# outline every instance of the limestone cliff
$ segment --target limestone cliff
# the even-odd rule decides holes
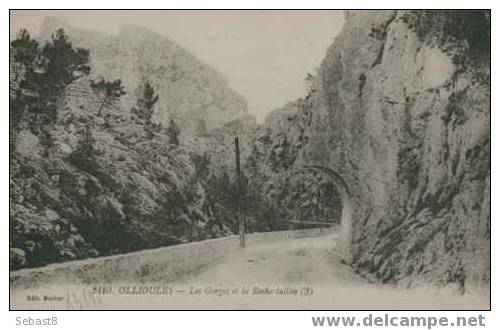
[[[144,137],[142,122],[124,117],[119,110],[108,107],[105,119],[97,114],[101,102],[93,90],[88,77],[83,77],[67,87],[57,102],[57,118],[50,132],[51,148],[45,147],[39,137],[28,129],[19,131],[10,165],[10,206],[11,254],[11,268],[42,266],[50,263],[133,251],[228,235],[232,230],[210,211],[217,204],[207,197],[209,193],[205,182],[209,176],[200,174],[202,167],[191,152],[182,146],[176,146],[163,131],[155,131],[150,139]]]
[[[121,100],[121,108],[127,111],[134,105],[141,92],[140,88],[145,80],[149,80],[161,96],[153,119],[167,126],[170,117],[175,119],[185,133],[195,133],[201,128],[211,130],[239,118],[247,113],[246,100],[228,87],[227,79],[214,69],[196,58],[182,47],[170,39],[138,26],[123,26],[115,36],[96,31],[91,31],[74,28],[66,22],[55,18],[47,18],[42,25],[40,36],[42,40],[47,40],[56,29],[62,28],[66,31],[74,45],[90,50],[92,72],[107,79],[121,79],[127,93]]]
[[[272,114],[268,120],[281,123],[289,140],[297,140],[298,151],[293,166],[312,164],[325,166],[340,174],[348,185],[353,205],[352,223],[350,227],[349,248],[345,261],[361,274],[375,280],[413,283],[418,280],[444,283],[456,282],[463,290],[470,284],[489,284],[490,222],[490,96],[489,73],[489,16],[483,11],[460,12],[450,11],[349,11],[342,31],[328,51],[311,86],[311,91],[296,110]]]
[[[256,120],[246,113],[246,104],[243,98],[231,90],[222,76],[170,40],[138,27],[123,27],[117,37],[72,28],[63,21],[48,19],[42,28],[41,42],[31,39],[27,31],[20,32],[11,43],[10,82],[10,265],[12,269],[41,266],[50,263],[126,252],[199,240],[231,234],[235,230],[236,208],[234,182],[229,176],[234,167],[233,135],[252,132]],[[111,98],[104,97],[98,86],[101,78],[108,80],[120,79],[126,93],[115,92]],[[136,110],[144,104],[145,86],[150,86],[150,100],[157,99],[148,109],[153,111],[152,123]],[[48,42],[42,41],[57,31]],[[170,119],[178,123],[166,126]]]

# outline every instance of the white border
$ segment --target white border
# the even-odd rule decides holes
[[[8,250],[0,249],[2,256],[0,290],[2,316],[0,320],[3,329],[15,329],[15,317],[40,317],[59,316],[59,325],[55,327],[42,327],[74,330],[83,329],[201,329],[206,328],[239,330],[252,329],[307,329],[312,328],[310,316],[325,316],[340,315],[365,316],[367,312],[187,312],[28,312],[9,312],[8,299],[9,295],[8,282]],[[499,31],[496,12],[500,9],[497,1],[434,1],[422,0],[417,2],[387,1],[331,1],[326,0],[316,1],[296,1],[290,0],[281,2],[268,0],[238,1],[152,1],[148,0],[134,1],[99,1],[95,0],[79,1],[60,1],[47,0],[42,2],[41,1],[1,1],[3,21],[7,29],[9,8],[25,9],[84,8],[92,9],[107,8],[169,8],[173,9],[188,8],[233,8],[237,9],[252,8],[276,8],[286,6],[291,9],[298,8],[320,9],[325,8],[352,9],[377,7],[377,9],[400,8],[492,8],[492,59],[498,59],[498,41],[494,31]],[[1,83],[3,111],[0,111],[0,121],[5,129],[0,130],[0,138],[2,149],[0,165],[1,166],[0,197],[2,220],[1,242],[6,245],[8,241],[8,138],[8,96],[7,92],[8,76],[7,66],[8,58],[8,40],[3,40],[1,76]],[[500,155],[496,129],[500,129],[500,122],[496,109],[492,109],[492,220],[492,234],[496,231],[495,219],[499,212],[500,202],[495,193],[499,183],[497,156]],[[487,315],[487,326],[483,329],[500,329],[500,314],[491,312],[390,312],[391,315],[414,315],[443,316],[454,317],[458,315]],[[498,272],[498,263],[492,262],[492,306],[497,308],[499,292],[498,279],[494,277]],[[492,91],[499,76],[496,61],[492,62]],[[499,241],[492,236],[492,247],[493,261],[498,255]],[[496,96],[493,92],[491,104],[496,105]],[[8,31],[3,31],[4,38],[8,39]],[[22,327],[35,329],[38,327]]]

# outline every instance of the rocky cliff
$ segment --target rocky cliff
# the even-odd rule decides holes
[[[456,283],[463,289],[471,285],[489,284],[490,236],[490,146],[489,17],[486,11],[348,11],[343,29],[327,52],[306,98],[299,100],[297,108],[272,113],[267,120],[279,124],[284,135],[277,138],[271,133],[262,133],[261,139],[270,139],[269,144],[278,145],[284,138],[292,144],[287,150],[296,150],[290,164],[295,167],[309,164],[325,166],[340,174],[347,183],[353,204],[352,224],[350,228],[349,251],[344,260],[361,274],[374,280],[409,283],[428,281],[440,283]]]
[[[253,128],[254,118],[246,114],[245,102],[227,87],[223,79],[212,69],[202,64],[177,45],[139,28],[126,28],[119,38],[74,30],[58,21],[47,21],[44,29],[63,27],[76,37],[59,30],[46,42],[39,43],[30,37],[29,31],[21,31],[11,43],[10,90],[10,265],[12,269],[41,266],[50,263],[126,252],[228,235],[233,232],[237,212],[232,174],[234,165],[232,134]],[[181,127],[180,133],[176,124],[163,127],[147,116],[152,113],[165,120],[174,118]],[[175,65],[182,78],[171,80],[171,70],[155,70],[164,65]],[[125,96],[118,82],[108,83],[98,78],[119,79],[125,83]],[[134,93],[135,83],[144,85],[140,93]],[[230,141],[219,145],[224,148],[211,153],[218,148],[217,139]],[[86,39],[91,50],[77,47],[78,43],[85,44]],[[213,97],[208,106],[200,100]],[[165,104],[177,105],[174,110],[166,109]],[[232,166],[230,173],[225,172],[229,162]],[[203,143],[195,143],[197,138],[203,139]]]
[[[201,174],[202,168],[189,150],[182,146],[176,146],[163,131],[156,131],[151,138],[145,138],[142,122],[124,116],[116,109],[108,109],[106,118],[99,116],[98,111],[101,102],[92,88],[88,77],[84,77],[67,87],[57,102],[57,118],[50,132],[51,147],[47,148],[31,130],[21,130],[17,136],[15,149],[11,156],[10,173],[10,188],[11,268],[40,266],[48,263],[132,251],[228,235],[232,230],[211,212],[216,203],[207,198],[208,191],[205,185],[208,175]]]
[[[91,71],[94,75],[108,79],[121,79],[127,93],[121,100],[121,108],[126,112],[134,105],[141,92],[140,88],[145,80],[149,80],[161,96],[153,119],[167,126],[169,119],[174,119],[184,131],[184,137],[202,130],[211,130],[239,118],[247,113],[246,100],[228,87],[226,79],[214,69],[196,58],[186,50],[170,39],[138,26],[123,26],[115,36],[96,31],[90,31],[74,28],[64,21],[54,18],[48,18],[43,23],[40,34],[41,40],[48,40],[57,28],[64,28],[75,46],[90,49],[91,63]]]

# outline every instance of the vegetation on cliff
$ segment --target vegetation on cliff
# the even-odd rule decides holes
[[[125,93],[121,80],[90,79],[89,50],[74,47],[63,30],[59,29],[45,45],[41,46],[24,30],[11,42],[10,113],[11,142],[10,159],[10,236],[11,268],[34,267],[54,262],[126,252],[228,235],[233,232],[236,216],[232,175],[214,176],[206,169],[211,160],[206,154],[193,152],[190,147],[180,144],[181,130],[172,118],[165,128],[151,120],[162,97],[149,80],[136,87],[142,91],[131,110],[124,111],[119,100]]]
[[[343,260],[360,274],[375,281],[412,283],[426,281],[443,284],[454,283],[463,291],[469,286],[483,286],[489,284],[490,200],[490,86],[489,82],[490,44],[490,11],[388,10],[384,11],[347,11],[345,25],[326,55],[313,82],[311,91],[298,107],[272,114],[268,118],[278,130],[262,136],[262,142],[268,145],[259,156],[261,173],[268,173],[268,177],[259,182],[279,182],[290,166],[273,173],[273,162],[278,150],[284,164],[321,164],[340,174],[346,182],[352,195],[353,211],[349,249]]]

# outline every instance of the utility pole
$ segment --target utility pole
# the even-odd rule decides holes
[[[243,195],[241,180],[240,159],[239,138],[235,136],[235,142],[236,164],[237,181],[238,187],[238,198],[239,220],[239,224],[238,228],[239,232],[239,239],[240,247],[243,248],[245,247],[245,227],[243,210],[242,205],[242,193]]]

